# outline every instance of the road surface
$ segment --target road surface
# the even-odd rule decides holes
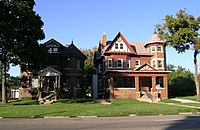
[[[50,118],[46,119],[46,118],[24,119],[0,119],[0,130],[180,130],[184,129],[189,130],[193,129],[197,130],[198,129],[200,130],[200,115],[164,115],[166,116],[161,115],[159,116],[145,116],[123,117],[100,117],[94,118],[96,117],[76,118]]]

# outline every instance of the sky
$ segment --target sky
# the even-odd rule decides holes
[[[44,24],[43,29],[45,33],[45,39],[38,43],[43,43],[53,38],[63,44],[63,45],[70,44],[72,40],[78,48],[86,49],[90,49],[98,45],[99,40],[101,40],[103,32],[107,34],[107,39],[112,41],[119,31],[120,31],[129,42],[147,42],[150,38],[154,31],[155,25],[159,23],[161,24],[164,22],[163,19],[167,15],[174,15],[181,9],[186,9],[186,12],[195,16],[195,17],[200,16],[200,7],[199,9],[200,1],[198,0],[35,0],[36,4],[34,9],[36,13],[40,15]],[[168,47],[166,52],[167,58],[167,64],[179,65],[193,72],[193,52],[189,51],[183,54],[179,54],[172,48]],[[9,73],[13,76],[19,76],[19,67],[11,67]]]

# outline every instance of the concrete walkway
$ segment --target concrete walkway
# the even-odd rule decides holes
[[[195,103],[200,104],[200,102],[195,101],[187,99],[185,99],[173,98],[174,99],[169,99],[171,100],[180,101],[178,102],[185,103]]]
[[[160,104],[164,104],[176,106],[186,107],[191,108],[200,109],[200,105],[198,108],[198,106],[194,106],[185,104],[181,104],[171,103],[165,103],[159,102]],[[174,99],[169,99],[171,100],[180,101],[178,102],[185,103],[193,103],[200,104],[200,102],[195,101],[187,99],[186,99],[172,98]]]

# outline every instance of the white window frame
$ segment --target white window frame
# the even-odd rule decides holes
[[[113,65],[112,59],[108,59],[108,68],[112,68]],[[110,62],[112,63],[110,64]],[[111,66],[110,66],[111,65]]]
[[[156,52],[156,46],[151,46],[151,52]],[[152,49],[155,48],[154,50]]]
[[[162,46],[158,46],[157,49],[158,52],[162,52]],[[161,50],[158,50],[159,47]]]
[[[135,60],[135,67],[139,67],[140,65],[140,60]],[[136,65],[136,62],[138,62],[138,65]]]
[[[162,60],[158,60],[158,68],[163,68],[163,61]],[[161,64],[159,64],[160,61]],[[161,65],[161,66],[160,67],[160,65]]]
[[[124,47],[123,43],[118,44],[120,45],[120,49],[123,49]]]
[[[124,68],[123,67],[123,59],[117,59],[117,68]],[[119,67],[118,65],[118,61],[121,61],[121,66]]]
[[[152,60],[152,67],[157,68],[156,61],[157,60]]]
[[[127,62],[127,68],[131,68],[130,61],[130,59],[127,59],[126,64]]]
[[[119,45],[116,41],[115,45],[115,49],[119,49]]]

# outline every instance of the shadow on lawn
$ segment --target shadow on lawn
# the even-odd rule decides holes
[[[37,104],[36,100],[17,100],[9,102],[10,105],[15,105],[13,106],[22,105],[36,105]]]

